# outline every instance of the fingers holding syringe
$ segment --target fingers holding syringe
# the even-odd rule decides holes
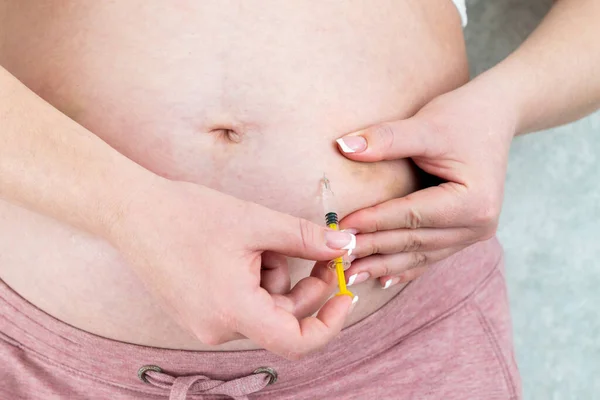
[[[349,296],[335,296],[323,305],[316,317],[307,317],[299,320],[291,313],[276,305],[265,291],[263,298],[259,301],[255,301],[247,304],[239,315],[244,317],[238,321],[239,331],[247,337],[262,347],[291,360],[296,360],[324,346],[341,331],[353,299]]]
[[[256,227],[251,235],[252,237],[251,250],[262,251],[271,251],[291,257],[320,261],[331,260],[344,254],[349,247],[355,245],[356,237],[352,234],[347,232],[335,231],[314,223],[308,220],[262,208],[257,211],[256,222],[248,225]],[[252,213],[250,217],[255,217]]]
[[[302,279],[287,293],[283,295],[277,294],[272,297],[278,306],[291,313],[298,318],[303,318],[312,315],[320,309],[337,288],[337,282],[335,272],[327,266],[327,262],[318,262],[313,269],[310,276]]]

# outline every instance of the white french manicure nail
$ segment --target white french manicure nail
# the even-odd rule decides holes
[[[383,289],[386,289],[390,287],[392,283],[392,279],[391,278],[386,281],[384,286]]]
[[[352,249],[353,251],[356,247],[356,237],[355,235],[350,233],[351,237],[351,241],[345,246],[341,248],[347,250],[348,250],[348,255],[349,257],[352,253]]]
[[[356,152],[352,149],[340,138],[341,139],[337,139],[336,141],[341,148],[344,153],[352,153]]]
[[[356,273],[349,277],[348,283],[347,285],[348,287],[352,286],[355,281],[358,274]]]
[[[358,301],[358,296],[354,296],[352,300],[351,304],[349,308],[348,313],[350,313],[354,310],[355,306]]]

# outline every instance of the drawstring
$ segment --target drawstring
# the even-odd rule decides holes
[[[274,369],[267,367],[262,367],[255,370],[252,374],[228,381],[215,380],[203,375],[198,375],[175,377],[163,372],[161,368],[157,366],[148,365],[141,367],[138,371],[138,377],[145,383],[158,387],[170,390],[169,400],[186,400],[188,394],[225,395],[237,400],[248,400],[247,395],[259,391],[277,380],[277,374]]]

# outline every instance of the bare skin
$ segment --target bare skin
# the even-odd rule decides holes
[[[600,75],[596,72],[600,59],[600,47],[597,39],[600,35],[600,0],[563,0],[557,2],[541,24],[522,46],[503,62],[462,87],[435,98],[411,118],[388,121],[348,135],[344,139],[352,138],[356,151],[343,154],[350,159],[367,163],[412,158],[420,168],[442,179],[444,183],[352,213],[341,224],[364,233],[358,236],[356,254],[358,259],[347,272],[357,282],[375,278],[388,287],[408,282],[422,275],[429,265],[495,233],[501,209],[509,148],[514,136],[567,123],[600,108]],[[568,42],[562,39],[572,35]]]
[[[242,3],[226,7],[220,2],[192,5],[112,4],[81,2],[2,2],[4,16],[0,60],[2,66],[56,108],[150,173],[172,181],[185,181],[323,225],[323,217],[318,197],[319,179],[326,171],[338,198],[340,216],[417,190],[413,169],[407,160],[370,164],[355,163],[338,156],[334,140],[342,134],[390,119],[408,117],[434,96],[452,89],[467,81],[467,67],[459,17],[451,2],[442,0],[425,4],[389,2],[374,8],[358,2],[312,8],[301,2],[272,3],[267,7],[243,8]],[[235,337],[235,329],[224,328],[217,333],[205,331],[215,320],[194,317],[222,297],[232,297],[230,306],[242,310],[245,300],[231,295],[232,282],[214,278],[222,264],[252,265],[254,279],[261,259],[237,258],[219,244],[230,241],[237,232],[247,232],[237,241],[252,246],[250,227],[257,226],[258,211],[225,219],[237,207],[201,189],[185,189],[146,178],[143,171],[130,175],[126,161],[119,161],[122,170],[103,178],[106,185],[137,193],[127,197],[126,220],[115,229],[86,220],[87,211],[75,222],[67,211],[49,212],[35,200],[19,201],[13,186],[0,208],[1,278],[19,293],[48,313],[76,327],[117,340],[160,347],[213,350],[269,347],[273,330],[257,333],[254,327],[244,327],[244,334],[255,340],[214,345]],[[360,299],[345,325],[358,321],[387,303],[402,287],[383,291],[379,283],[369,282],[352,288]],[[300,318],[315,310],[325,291],[313,289],[286,299],[294,304],[290,311]],[[332,330],[310,345],[284,344],[273,349],[288,356],[321,344],[338,330],[345,311],[328,318],[323,308]],[[292,285],[310,274],[314,261],[288,260]],[[62,120],[53,114],[50,137],[65,131]],[[182,243],[195,249],[177,269]],[[320,250],[298,255],[313,260],[331,258]],[[259,250],[295,255],[269,242]],[[282,283],[274,283],[271,291],[284,293],[289,283],[281,273]],[[206,258],[207,248],[228,256],[225,260]],[[329,310],[342,310],[350,304],[336,298]],[[100,144],[88,153],[101,160],[105,151]],[[208,299],[206,281],[221,290]],[[280,235],[271,223],[264,234],[270,238]],[[32,101],[16,85],[20,104]],[[315,274],[330,285],[329,276],[317,267]],[[158,246],[170,255],[151,255]],[[56,184],[46,189],[54,195],[61,188]],[[195,207],[202,211],[201,215],[184,214]],[[87,173],[85,160],[76,169]],[[89,151],[74,147],[68,154]],[[172,220],[197,222],[170,224]],[[181,292],[188,299],[182,307]],[[163,192],[174,191],[171,199]]]
[[[316,317],[300,319],[315,309],[331,284],[331,275],[317,264],[310,282],[287,294],[282,254],[320,261],[339,253],[344,237],[331,241],[319,223],[313,184],[326,169],[342,196],[342,226],[359,229],[356,261],[348,274],[367,273],[383,282],[362,284],[353,289],[362,297],[346,325],[378,308],[425,269],[428,263],[494,233],[500,208],[508,148],[514,135],[574,120],[600,105],[600,82],[596,73],[599,1],[560,0],[532,37],[507,60],[458,90],[467,75],[458,17],[450,2],[402,4],[374,9],[353,3],[344,10],[323,8],[308,11],[296,3],[289,15],[274,7],[255,13],[231,6],[223,16],[216,10],[175,9],[154,18],[152,5],[131,12],[95,6],[93,12],[74,3],[52,16],[49,1],[34,9],[19,2],[0,2],[2,36],[0,63],[30,87],[98,136],[69,120],[5,74],[0,74],[0,107],[4,124],[0,145],[0,196],[7,201],[3,211],[2,278],[33,303],[75,326],[122,340],[168,347],[215,349],[261,346],[293,359],[322,345],[339,331],[350,306],[349,297],[329,300]],[[417,188],[406,157],[448,183],[404,196]],[[333,140],[347,133],[365,139],[361,149],[344,155],[355,164],[334,153]],[[307,274],[313,263],[290,263],[293,282]],[[116,29],[122,19],[132,28],[131,14],[144,19],[135,29]],[[223,343],[242,334],[252,339],[219,347],[199,345]],[[261,277],[260,265],[269,267],[279,279]],[[300,219],[243,201],[249,200],[304,218]],[[386,292],[375,289],[392,278],[395,284]],[[199,13],[208,18],[201,23],[185,24]],[[211,34],[211,41],[195,42],[201,31]],[[215,21],[232,23],[219,32]],[[99,136],[135,163],[100,141]],[[166,317],[159,305],[173,313]],[[258,286],[268,281],[268,292]]]

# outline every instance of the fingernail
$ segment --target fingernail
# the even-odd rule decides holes
[[[351,237],[351,241],[345,246],[341,248],[347,250],[349,250],[348,251],[347,255],[350,256],[352,255],[352,251],[356,248],[356,237],[355,235],[350,233]]]
[[[348,256],[348,262],[352,263],[355,259],[356,261],[357,256],[353,254],[353,255]]]
[[[327,246],[334,249],[341,249],[348,250],[348,255],[351,255],[352,250],[356,247],[356,236],[348,232],[340,231],[325,231],[325,237]]]
[[[400,278],[396,277],[393,278],[389,278],[387,281],[386,279],[385,283],[381,285],[383,289],[387,289],[392,286],[400,282]]]
[[[354,309],[359,299],[359,297],[355,295],[352,300],[352,301],[351,305],[349,309],[349,313],[351,313]]]
[[[354,274],[350,276],[348,280],[347,286],[349,287],[353,285],[357,277],[357,274]]]
[[[341,149],[345,153],[350,153],[361,152],[367,149],[367,142],[365,138],[361,136],[346,136],[346,137],[338,139],[336,141]]]
[[[355,235],[358,234],[358,230],[354,228],[349,228],[347,229],[343,229],[342,231],[350,233]]]
[[[349,278],[347,286],[349,287],[353,285],[354,284],[358,284],[363,282],[367,280],[370,276],[371,275],[367,272],[359,272],[361,273],[354,274]]]

